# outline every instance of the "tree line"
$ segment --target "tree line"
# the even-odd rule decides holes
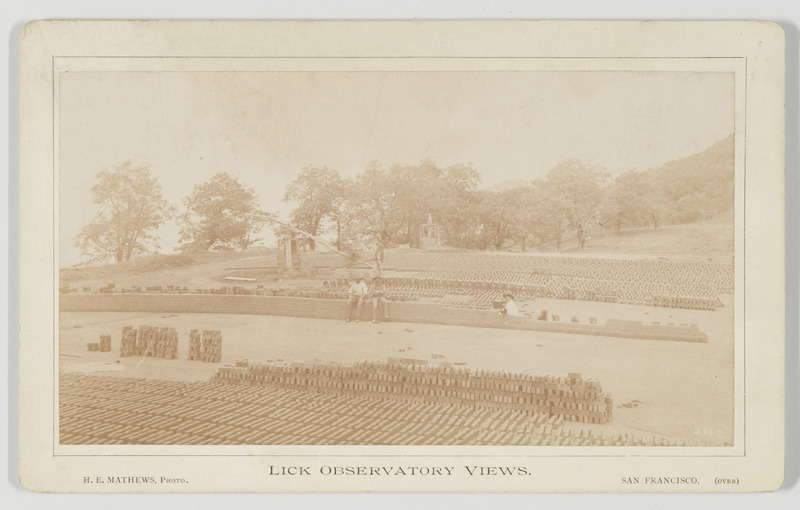
[[[291,223],[309,233],[333,238],[339,245],[358,244],[366,238],[385,244],[419,246],[418,228],[430,217],[439,227],[443,244],[458,248],[488,250],[563,250],[567,241],[581,251],[592,235],[648,226],[656,230],[664,224],[689,223],[713,218],[733,209],[733,140],[731,136],[702,152],[666,164],[658,169],[624,171],[613,179],[603,168],[574,159],[563,161],[550,170],[544,179],[511,183],[503,189],[480,189],[481,179],[477,169],[463,164],[442,168],[429,161],[414,165],[384,167],[375,161],[355,177],[343,177],[338,171],[325,167],[305,167],[286,191],[285,200],[296,205],[291,214]]]
[[[336,171],[325,167],[306,167],[287,189],[285,200],[298,204],[291,214],[291,223],[312,234],[332,236],[342,246],[369,238],[388,246],[406,244],[416,248],[419,243],[419,227],[430,219],[439,226],[441,241],[447,246],[470,249],[560,249],[565,239],[574,235],[583,237],[590,224],[603,224],[602,207],[609,188],[609,175],[600,168],[574,160],[566,160],[552,169],[545,178],[498,191],[480,189],[481,179],[477,170],[467,164],[441,168],[427,160],[417,165],[384,167],[376,162],[369,165],[362,174],[346,179]]]
[[[567,242],[581,250],[595,234],[647,226],[656,229],[665,224],[688,223],[712,218],[733,209],[733,141],[731,136],[700,153],[645,171],[626,170],[612,179],[604,169],[572,158],[558,164],[542,179],[515,182],[492,189],[481,189],[481,174],[469,164],[459,164],[443,168],[428,160],[415,165],[394,165],[386,168],[377,162],[370,163],[360,174],[348,177],[329,167],[306,166],[285,190],[284,201],[293,205],[288,223],[306,232],[334,241],[340,250],[367,242],[418,247],[420,226],[430,219],[439,226],[442,243],[455,248],[487,250],[563,250]],[[151,175],[148,166],[126,162],[116,168],[99,172],[90,191],[99,211],[93,220],[83,228],[74,241],[84,256],[96,261],[112,259],[119,262],[158,250],[157,230],[165,221],[175,218],[180,226],[180,247],[184,250],[246,250],[259,240],[259,233],[277,215],[259,210],[257,192],[225,172],[214,175],[209,181],[194,186],[192,193],[183,199],[181,211],[164,201],[158,181]],[[286,234],[276,227],[277,237]]]

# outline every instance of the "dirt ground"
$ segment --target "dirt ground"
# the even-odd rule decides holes
[[[60,315],[59,356],[61,370],[95,372],[108,375],[193,381],[207,380],[220,366],[243,358],[258,361],[330,361],[347,363],[362,360],[382,360],[392,356],[420,358],[434,364],[440,361],[466,363],[467,367],[511,370],[544,375],[565,375],[571,371],[599,379],[604,389],[612,393],[615,404],[613,424],[597,428],[609,432],[651,433],[676,438],[733,443],[733,326],[731,305],[714,312],[704,312],[604,304],[578,303],[583,315],[613,316],[636,320],[684,323],[698,322],[709,337],[708,343],[656,341],[406,323],[348,323],[332,320],[250,315],[184,314],[174,315],[135,313],[67,312]],[[171,326],[179,332],[179,360],[118,356],[122,326]],[[219,329],[223,331],[222,364],[187,361],[189,329]],[[100,334],[112,335],[112,352],[87,352],[86,342],[98,342]],[[535,302],[534,308],[546,307],[567,317],[571,302]],[[624,312],[608,306],[627,306]],[[620,407],[636,400],[636,407]]]

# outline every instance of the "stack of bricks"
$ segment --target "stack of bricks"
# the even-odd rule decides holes
[[[157,357],[158,345],[159,347],[161,336],[159,327],[145,326],[140,326],[140,330],[139,335],[140,343],[144,342],[144,349],[142,355],[149,357]]]
[[[111,352],[111,335],[100,335],[100,342],[91,342],[87,343],[87,347],[88,351],[97,352]]]
[[[138,330],[133,328],[130,326],[125,326],[122,331],[122,335],[120,349],[120,357],[127,357],[137,355],[138,335]]]
[[[155,340],[155,336],[153,330],[158,330],[156,328],[148,326],[140,326],[137,337],[136,352],[137,355],[146,356],[152,356],[151,348],[154,346]]]
[[[704,343],[708,341],[707,335],[699,329],[699,325],[695,323],[681,325],[669,324],[665,325],[655,322],[652,324],[643,324],[642,321],[634,321],[619,319],[608,319],[606,323],[606,329],[615,336],[676,341],[693,342],[699,342]]]
[[[208,362],[217,363],[221,362],[222,340],[221,330],[204,330],[202,333],[202,347],[199,358],[201,361]]]
[[[189,360],[198,361],[201,359],[201,335],[197,329],[193,329],[190,331],[189,354]]]
[[[220,383],[248,386],[262,386],[301,391],[336,394],[360,398],[394,400],[473,407],[480,409],[517,411],[531,416],[542,414],[573,422],[603,424],[611,421],[613,408],[612,396],[604,392],[596,379],[584,379],[578,374],[572,373],[566,377],[537,375],[497,370],[471,370],[465,367],[433,366],[411,363],[363,361],[351,366],[309,362],[299,363],[239,363],[235,367],[221,367],[212,380]]]
[[[177,359],[178,347],[178,336],[176,331],[172,328],[163,327],[160,328],[155,347],[155,357],[170,359]]]
[[[698,310],[716,310],[719,305],[719,299],[707,297],[681,296],[674,296],[654,295],[652,298],[652,306],[675,308]]]
[[[140,326],[138,330],[129,326],[123,327],[120,351],[120,356],[124,357],[131,356],[140,356],[155,357],[167,359],[177,359],[178,345],[178,336],[176,331],[172,328],[162,327]]]

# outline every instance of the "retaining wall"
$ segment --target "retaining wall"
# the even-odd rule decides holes
[[[338,300],[267,296],[167,294],[60,294],[59,311],[77,311],[177,313],[221,313],[287,316],[344,320],[348,310],[348,302]],[[637,321],[609,320],[607,324],[585,324],[581,323],[538,321],[519,316],[502,316],[493,311],[473,310],[448,307],[436,304],[412,302],[390,302],[389,307],[390,321],[539,331],[641,339],[698,342],[706,342],[708,337],[695,326],[648,325]],[[361,312],[361,320],[371,320],[371,303],[364,303]]]

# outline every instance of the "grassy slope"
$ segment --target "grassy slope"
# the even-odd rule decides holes
[[[732,257],[734,252],[734,234],[731,219],[719,219],[689,224],[660,226],[657,230],[647,227],[623,230],[619,233],[610,231],[603,235],[594,235],[586,243],[584,253],[608,254],[653,255],[669,256],[673,255],[715,257]],[[564,243],[564,252],[577,252],[577,242],[570,240]]]
[[[238,252],[197,253],[166,255],[155,255],[118,264],[110,264],[99,266],[86,266],[78,268],[65,268],[60,271],[61,283],[68,283],[71,287],[90,286],[94,290],[110,282],[115,282],[118,288],[134,286],[169,285],[208,287],[219,287],[225,268],[238,267],[267,266],[276,264],[274,252],[266,249],[258,249],[242,253]]]

